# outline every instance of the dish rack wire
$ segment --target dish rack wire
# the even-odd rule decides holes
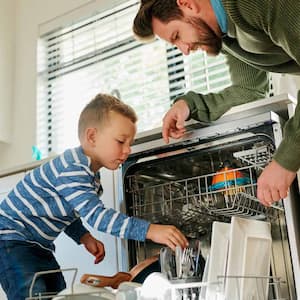
[[[170,300],[287,300],[286,298],[282,297],[281,292],[282,287],[287,284],[278,277],[270,276],[218,276],[218,281],[209,283],[207,282],[201,282],[194,280],[176,280],[170,281]],[[235,291],[230,290],[231,299],[228,298],[226,290],[226,284],[229,280],[233,280],[235,283]],[[242,289],[242,285],[246,284],[249,288],[247,291]]]
[[[195,229],[196,222],[209,222],[217,217],[224,218],[233,216],[237,216],[261,219],[272,219],[277,218],[279,213],[283,211],[282,201],[280,201],[270,207],[263,206],[256,197],[257,187],[257,170],[262,168],[271,159],[272,153],[268,146],[262,146],[257,148],[234,153],[233,155],[247,165],[239,168],[231,169],[179,180],[160,183],[161,184],[150,185],[146,183],[137,175],[132,175],[128,177],[129,183],[129,189],[127,190],[132,196],[132,211],[134,216],[144,218],[150,222],[171,223],[178,225],[191,226]],[[219,184],[214,184],[217,177]]]
[[[254,147],[250,149],[240,151],[233,153],[233,156],[241,161],[247,165],[251,165],[255,168],[259,170],[262,170],[265,165],[269,162],[271,161],[274,151],[274,146],[271,144],[264,144],[262,145],[257,145]]]
[[[56,300],[80,300],[103,299],[115,299],[113,292],[108,295],[108,290],[106,291],[102,288],[93,288],[93,290],[87,291],[75,292],[75,280],[78,272],[78,268],[66,268],[64,269],[57,269],[37,272],[34,274],[29,290],[29,296],[24,300],[51,300],[49,299]],[[39,277],[50,274],[56,273],[60,273],[71,272],[71,277],[70,288],[62,291],[58,293],[57,291],[49,292],[34,292],[34,288],[37,281]]]

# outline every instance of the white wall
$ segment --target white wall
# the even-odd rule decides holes
[[[5,113],[0,113],[0,171],[22,164],[32,161],[31,154],[31,147],[35,144],[36,120],[36,63],[37,59],[36,55],[37,39],[40,33],[46,31],[80,18],[91,15],[98,11],[102,11],[123,1],[120,0],[12,0],[0,0],[0,106],[0,111]],[[9,143],[3,142],[1,135],[4,135],[5,140],[10,139]],[[6,58],[1,61],[1,54]],[[4,48],[2,42],[6,43]],[[5,128],[1,129],[4,123]],[[5,32],[2,27],[7,29]]]
[[[11,126],[12,124],[11,120],[13,92],[15,57],[15,1],[13,0],[11,1],[5,0],[0,2],[0,71],[0,108],[0,141],[8,142],[10,139]]]

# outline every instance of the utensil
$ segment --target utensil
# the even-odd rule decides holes
[[[177,278],[181,278],[182,272],[182,250],[180,246],[176,246],[175,251],[175,256],[176,268],[176,272]]]
[[[214,191],[224,189],[232,187],[242,186],[250,183],[250,178],[246,176],[240,171],[231,167],[230,163],[227,161],[225,161],[222,168],[216,172],[212,179],[212,183],[209,190]]]
[[[161,270],[157,255],[144,260],[135,266],[128,272],[119,272],[112,276],[107,276],[92,274],[83,274],[80,280],[83,284],[96,287],[102,287],[109,286],[115,289],[117,289],[121,282],[130,281],[141,283],[144,281],[147,276],[153,272],[160,272]]]
[[[168,247],[164,247],[160,249],[160,260],[161,272],[165,275],[166,275],[168,279],[172,279],[172,272],[171,268],[172,260],[172,250]]]
[[[200,245],[200,241],[198,241],[197,244],[197,251],[196,255],[195,270],[197,276],[198,274],[198,269],[199,261],[201,250]]]
[[[191,272],[191,265],[192,267],[191,260],[191,252],[192,248],[185,248],[182,255],[182,259],[181,263],[182,269],[182,278],[186,278],[185,279],[193,275]]]

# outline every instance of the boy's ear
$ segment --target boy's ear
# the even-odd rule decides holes
[[[96,138],[97,130],[96,128],[87,128],[86,131],[86,139],[89,144],[93,146],[96,142]]]
[[[183,11],[185,15],[190,16],[197,16],[200,11],[200,5],[198,2],[198,0],[177,0],[177,4],[179,8]]]

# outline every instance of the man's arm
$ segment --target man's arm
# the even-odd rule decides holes
[[[256,100],[265,97],[267,92],[268,92],[269,86],[268,74],[264,71],[259,70],[243,62],[229,54],[226,54],[227,63],[229,67],[230,76],[231,76],[232,85],[217,93],[200,94],[195,92],[189,92],[185,95],[178,97],[175,102],[181,99],[185,100],[189,106],[190,112],[189,118],[205,122],[210,122],[216,120],[232,107],[238,105]]]
[[[265,97],[269,87],[269,82],[267,73],[244,63],[231,55],[227,53],[227,61],[231,77],[232,85],[217,93],[201,94],[194,92],[189,92],[185,95],[181,96],[176,99],[174,104],[166,114],[163,119],[163,125],[162,132],[164,140],[168,143],[169,141],[169,137],[176,138],[180,138],[185,133],[184,121],[192,118],[199,121],[206,122],[210,122],[216,120],[232,107],[241,104],[257,100]]]
[[[288,190],[296,175],[296,172],[300,167],[300,92],[298,92],[298,103],[296,107],[294,117],[287,121],[284,128],[284,137],[273,158],[274,159],[265,169],[258,179],[258,184],[257,195],[260,201],[265,205],[269,205],[278,200],[287,196]],[[269,8],[262,10],[258,9],[255,15],[257,17],[248,20],[252,25],[264,30],[265,32],[275,44],[283,49],[291,59],[297,63],[300,70],[300,53],[299,49],[300,41],[300,28],[299,24],[300,2],[296,1],[274,0],[269,2],[265,1],[261,3],[270,4]],[[256,2],[258,7],[261,2]]]

